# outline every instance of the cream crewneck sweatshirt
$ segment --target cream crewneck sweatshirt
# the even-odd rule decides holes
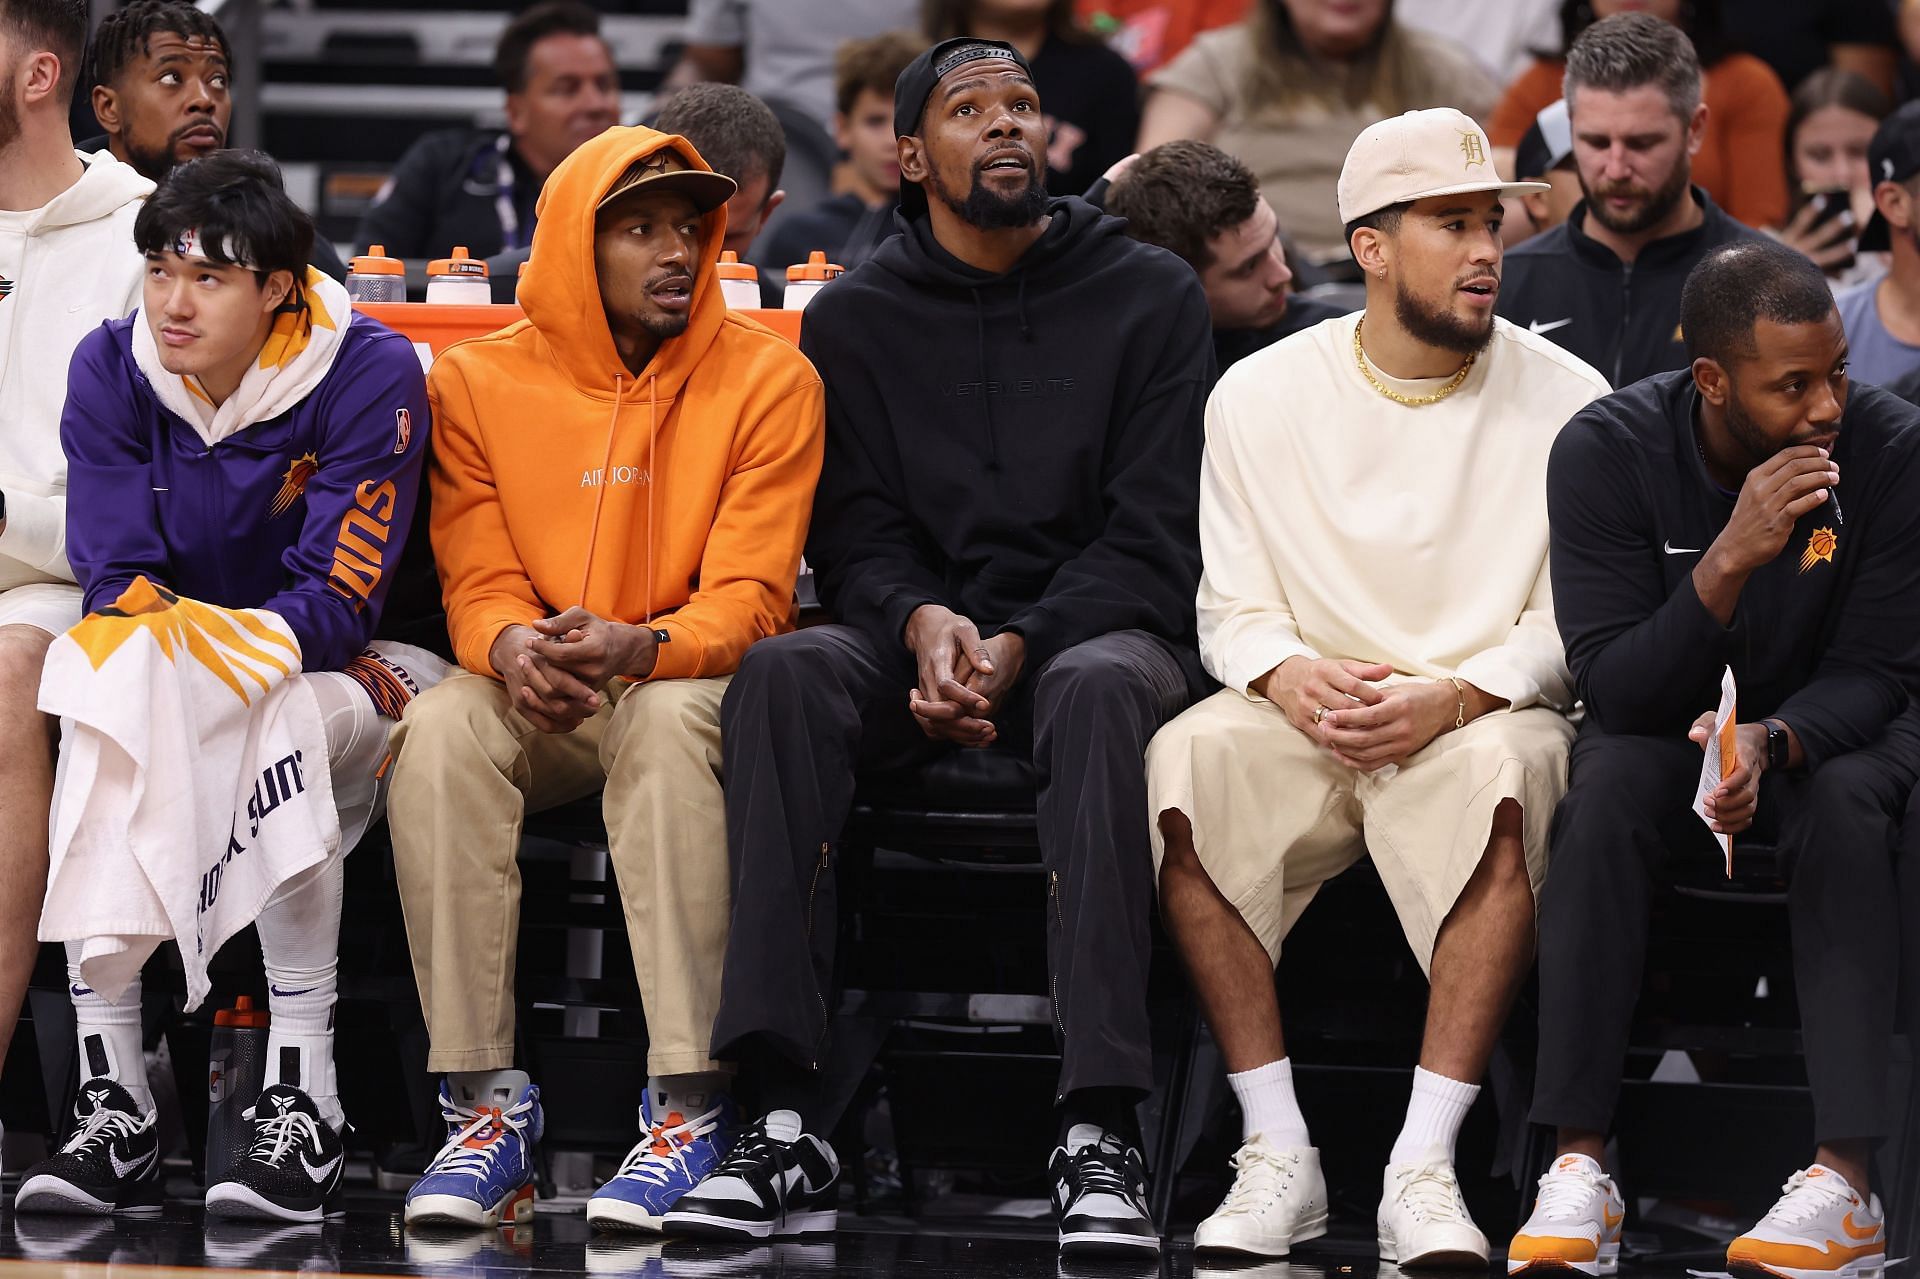
[[[0,591],[34,582],[74,580],[65,552],[65,461],[58,435],[72,355],[80,339],[103,322],[127,316],[140,301],[145,265],[133,239],[133,222],[153,183],[105,152],[79,155],[86,167],[80,180],[40,209],[0,212],[0,490],[6,498],[6,529],[0,536]]]
[[[1294,655],[1389,663],[1397,680],[1456,676],[1519,709],[1539,702],[1565,710],[1574,700],[1551,600],[1545,482],[1549,449],[1569,417],[1610,390],[1602,376],[1569,352],[1502,319],[1464,383],[1446,400],[1419,408],[1397,404],[1369,385],[1353,358],[1357,313],[1320,323],[1237,363],[1219,382],[1208,405],[1200,507],[1203,571],[1198,594],[1198,634],[1204,665],[1222,683],[1250,697],[1248,684]],[[1380,381],[1407,396],[1431,395],[1449,379],[1400,381],[1373,368]]]

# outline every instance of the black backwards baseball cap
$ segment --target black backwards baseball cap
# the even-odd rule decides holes
[[[1904,182],[1920,172],[1920,100],[1905,104],[1881,121],[1869,145],[1868,163],[1874,185],[1884,182]],[[1891,248],[1890,228],[1876,207],[1857,242],[1857,250],[1863,252],[1886,251]]]
[[[927,102],[940,81],[960,67],[980,60],[1001,60],[1014,62],[1030,79],[1032,74],[1028,61],[1013,45],[1001,41],[958,37],[943,41],[918,55],[902,72],[897,80],[894,98],[894,127],[896,136],[917,136]],[[920,184],[902,179],[899,195],[899,209],[909,219],[919,217],[927,211],[926,195]]]

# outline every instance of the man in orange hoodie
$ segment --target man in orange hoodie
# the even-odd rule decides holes
[[[575,151],[548,179],[521,297],[527,320],[443,353],[428,379],[436,425],[431,528],[456,654],[465,670],[413,703],[397,731],[389,813],[406,922],[450,1139],[408,1196],[406,1222],[484,1226],[531,1210],[531,1152],[543,1126],[537,1087],[513,1064],[519,849],[523,815],[600,791],[650,1037],[640,1144],[589,1206],[595,1225],[654,1229],[670,1202],[727,1151],[734,1115],[721,1066],[708,1058],[730,908],[718,717],[723,691],[751,642],[792,628],[794,581],[822,454],[824,393],[811,365],[785,340],[725,308],[715,273],[734,182],[713,172],[682,137],[616,127]]]

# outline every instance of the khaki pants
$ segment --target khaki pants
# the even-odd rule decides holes
[[[649,1034],[648,1070],[656,1076],[716,1069],[708,1059],[730,913],[728,853],[722,796],[719,711],[730,677],[638,683],[568,735],[545,735],[513,709],[501,682],[461,672],[412,702],[392,738],[395,761],[388,806],[399,886],[416,977],[430,1034],[429,1070],[496,1070],[514,1064],[514,983],[521,887],[517,861],[524,816],[601,790],[612,861],[622,900]]]

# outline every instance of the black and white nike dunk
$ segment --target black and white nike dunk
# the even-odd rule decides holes
[[[252,1107],[242,1113],[250,1126],[247,1148],[237,1155],[226,1178],[208,1189],[204,1203],[209,1217],[297,1222],[312,1222],[343,1213],[339,1192],[343,1181],[344,1142],[320,1115],[312,1099],[297,1087],[277,1083],[263,1090]]]
[[[775,1111],[739,1133],[732,1149],[699,1184],[680,1198],[662,1220],[666,1234],[689,1237],[740,1240],[833,1232],[836,1228],[839,1167],[832,1148],[820,1138],[803,1132],[800,1116],[791,1110]]]
[[[158,1213],[161,1203],[157,1115],[143,1113],[127,1091],[113,1080],[102,1077],[85,1080],[74,1101],[75,1128],[56,1154],[26,1171],[13,1206],[17,1214],[48,1213],[103,1215],[119,1213]]]
[[[1053,1186],[1053,1203],[1059,1226],[1060,1251],[1064,1254],[1097,1253],[1136,1255],[1159,1252],[1160,1240],[1146,1207],[1144,1162],[1138,1149],[1116,1134],[1088,1123],[1072,1126],[1064,1145],[1055,1149],[1050,1164]]]

